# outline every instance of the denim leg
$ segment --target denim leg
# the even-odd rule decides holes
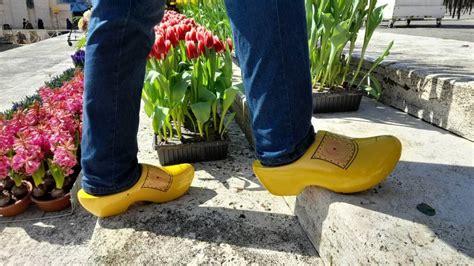
[[[268,0],[264,1],[246,0],[225,0],[234,35],[235,46],[242,72],[243,80],[250,111],[253,131],[255,137],[257,158],[265,165],[273,166],[291,163],[301,157],[314,140],[314,130],[311,124],[312,110],[311,82],[304,0]]]
[[[95,195],[103,195],[116,193],[126,190],[135,184],[141,173],[137,158],[138,147],[137,142],[137,136],[139,121],[140,101],[144,78],[147,56],[154,41],[153,27],[162,19],[164,11],[164,0],[92,0],[93,8],[86,49],[84,105],[83,121],[82,156],[81,162],[83,171],[82,187],[88,193]]]

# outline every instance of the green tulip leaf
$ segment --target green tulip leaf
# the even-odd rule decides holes
[[[169,95],[171,102],[175,104],[178,103],[182,102],[185,96],[187,89],[189,85],[189,80],[187,80],[183,77],[183,73],[178,73],[180,74],[175,74],[170,77],[170,95]]]
[[[155,134],[160,134],[160,131],[165,123],[169,113],[169,108],[164,107],[160,106],[156,106],[152,115],[152,123],[153,129]]]
[[[211,107],[211,103],[209,102],[199,102],[191,105],[191,109],[199,124],[201,124],[201,125],[208,121],[210,118]]]

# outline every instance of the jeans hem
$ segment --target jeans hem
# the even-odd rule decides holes
[[[138,175],[134,178],[127,178],[126,181],[119,186],[117,186],[110,188],[98,188],[91,186],[84,182],[84,179],[88,179],[84,176],[83,177],[82,184],[82,189],[87,193],[94,196],[105,196],[113,194],[116,194],[127,190],[133,187],[139,180],[142,174],[142,169],[140,165],[139,168]]]
[[[272,167],[280,166],[292,163],[297,160],[305,154],[308,149],[313,143],[315,139],[315,134],[313,126],[311,126],[308,133],[304,139],[300,143],[296,145],[293,152],[289,154],[275,158],[265,158],[258,156],[260,161],[262,165]]]

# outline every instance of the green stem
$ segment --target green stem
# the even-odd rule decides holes
[[[14,182],[16,187],[20,187],[22,184],[23,176],[19,174],[15,173],[12,172],[10,175]]]
[[[42,161],[40,165],[40,166],[37,171],[34,172],[32,176],[35,186],[38,187],[42,182],[45,175],[44,163]]]

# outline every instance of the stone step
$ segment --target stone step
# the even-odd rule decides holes
[[[380,80],[384,89],[382,94],[381,101],[390,106],[394,107],[442,128],[446,129],[474,142],[474,42],[469,42],[380,32],[376,31],[373,36],[367,54],[363,69],[367,70],[371,67],[373,62],[386,48],[389,42],[393,40],[394,45],[389,56],[373,73]],[[358,47],[355,52],[355,59],[352,63],[358,62],[363,37],[359,40]]]
[[[313,124],[317,130],[326,130],[355,137],[362,137],[385,134],[391,134],[400,138],[403,148],[401,160],[392,174],[380,185],[366,192],[352,195],[341,195],[316,187],[308,188],[297,198],[295,212],[323,260],[328,263],[345,264],[351,263],[362,264],[372,263],[389,264],[395,263],[406,264],[474,264],[474,206],[470,203],[474,202],[474,144],[471,142],[398,111],[368,99],[364,99],[361,108],[358,112],[351,113],[316,115]],[[427,204],[436,210],[436,214],[430,217],[419,211],[416,206],[423,203]]]

